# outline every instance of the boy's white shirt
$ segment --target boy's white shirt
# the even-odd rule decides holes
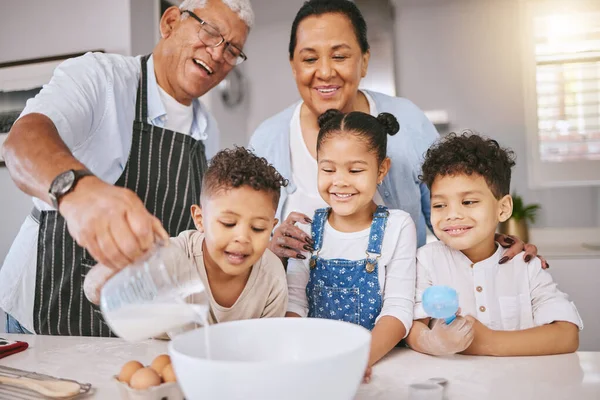
[[[415,259],[417,242],[415,225],[409,213],[399,210],[389,210],[390,214],[386,226],[382,248],[382,254],[378,264],[378,279],[383,292],[383,303],[381,312],[377,319],[387,315],[395,317],[402,322],[408,333],[412,325],[415,289]],[[351,260],[365,259],[368,246],[370,228],[356,232],[345,233],[335,230],[327,221],[323,235],[323,244],[319,256],[326,259],[341,258]],[[306,260],[290,259],[287,268],[288,291],[289,297],[287,310],[303,317],[308,316],[308,302],[306,294],[306,287],[309,279],[310,269],[309,265],[310,253]]]
[[[231,307],[224,307],[218,304],[214,298],[210,289],[203,258],[202,245],[204,238],[204,234],[196,230],[189,230],[181,233],[176,237],[170,239],[171,244],[184,250],[187,260],[169,263],[168,268],[190,268],[187,259],[191,261],[197,272],[204,283],[205,293],[196,294],[185,300],[190,304],[205,304],[207,299],[210,305],[210,314],[207,322],[211,324],[229,321],[269,317],[284,317],[287,305],[286,275],[285,270],[279,258],[267,248],[264,253],[253,266],[245,287],[236,301]]]
[[[567,295],[558,289],[549,272],[542,269],[540,260],[536,258],[526,264],[522,252],[504,264],[498,264],[505,249],[498,245],[495,253],[489,258],[474,264],[460,251],[451,248],[440,241],[427,244],[417,250],[417,283],[414,314],[414,320],[428,317],[422,306],[422,294],[431,285],[445,285],[454,288],[458,293],[462,315],[471,315],[491,329],[498,330],[521,330],[543,325],[556,321],[568,321],[583,329],[583,323],[574,304],[569,299]]]

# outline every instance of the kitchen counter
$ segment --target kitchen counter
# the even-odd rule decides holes
[[[423,355],[410,350],[397,348],[374,367],[372,381],[360,387],[356,399],[360,400],[375,399],[387,400],[407,398],[409,384],[435,377],[443,377],[449,380],[446,390],[446,400],[494,399],[595,400],[600,399],[600,352],[581,352],[567,355],[519,358],[504,358],[457,356],[442,358]],[[1,334],[8,339],[26,341],[31,345],[28,350],[0,360],[0,365],[22,369],[93,384],[94,393],[86,398],[101,399],[119,399],[117,385],[111,379],[126,361],[136,359],[147,365],[157,355],[167,351],[168,342],[151,340],[134,344],[128,343],[120,339],[21,335]]]

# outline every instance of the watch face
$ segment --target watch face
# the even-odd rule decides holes
[[[69,191],[73,184],[75,179],[75,175],[74,171],[70,170],[59,175],[54,181],[50,190],[54,195],[59,196]]]

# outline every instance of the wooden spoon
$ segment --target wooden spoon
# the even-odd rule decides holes
[[[80,385],[74,382],[57,380],[53,381],[45,381],[26,378],[12,378],[0,376],[0,384],[8,384],[23,387],[34,391],[45,396],[50,397],[57,398],[73,396],[79,394],[81,389]]]

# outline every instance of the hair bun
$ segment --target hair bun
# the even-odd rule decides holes
[[[319,128],[322,128],[325,124],[333,119],[338,116],[342,115],[344,114],[340,111],[336,109],[330,109],[321,114],[318,118],[318,122]]]
[[[398,121],[395,116],[389,113],[384,112],[377,115],[377,120],[383,125],[384,129],[388,135],[395,135],[399,131],[400,127]]]

